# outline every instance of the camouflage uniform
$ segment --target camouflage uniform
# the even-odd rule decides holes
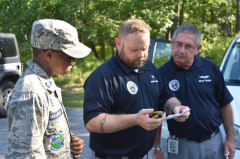
[[[6,155],[6,159],[11,158],[35,158],[40,159],[45,158],[54,159],[58,158],[65,159],[72,158],[70,150],[71,136],[66,114],[65,110],[62,103],[60,88],[56,86],[52,78],[49,78],[46,72],[38,65],[32,61],[28,61],[29,68],[25,71],[24,75],[20,77],[11,95],[7,104],[9,131],[8,145]]]

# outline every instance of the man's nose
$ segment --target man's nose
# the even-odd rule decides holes
[[[145,57],[145,52],[144,51],[140,51],[138,54],[138,57]]]
[[[180,53],[185,53],[186,51],[186,49],[184,45],[182,45],[179,50]]]

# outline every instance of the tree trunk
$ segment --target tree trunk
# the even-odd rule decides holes
[[[178,26],[178,14],[179,16],[178,11],[178,3],[175,7],[174,11],[176,14],[176,15],[173,20],[173,24],[171,32],[171,38],[173,36],[174,32]]]
[[[230,9],[229,0],[228,3],[226,5],[226,10],[227,8],[226,13],[226,30],[227,36],[230,36],[231,34],[231,25],[228,19],[230,15]]]
[[[179,13],[179,25],[183,24],[184,22],[184,3],[182,3]]]
[[[97,59],[101,59],[100,58],[96,49],[95,45],[91,40],[90,45],[90,49],[91,47],[93,54],[94,52],[94,55]]]
[[[240,8],[239,10],[240,4],[240,0],[236,0],[237,7],[236,8],[237,21],[236,26],[236,32],[237,34],[240,30]]]

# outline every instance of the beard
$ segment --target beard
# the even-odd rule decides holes
[[[146,64],[147,58],[137,58],[133,60],[128,59],[126,56],[126,53],[122,48],[119,53],[119,56],[121,60],[125,65],[131,69],[137,69],[141,68]]]
[[[146,61],[145,59],[141,58],[142,59],[137,59],[133,61],[130,63],[129,61],[128,66],[128,67],[132,69],[137,69],[141,68],[145,65]]]

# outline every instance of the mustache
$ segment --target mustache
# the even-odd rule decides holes
[[[176,56],[185,57],[187,57],[185,55],[178,53],[177,52]]]

